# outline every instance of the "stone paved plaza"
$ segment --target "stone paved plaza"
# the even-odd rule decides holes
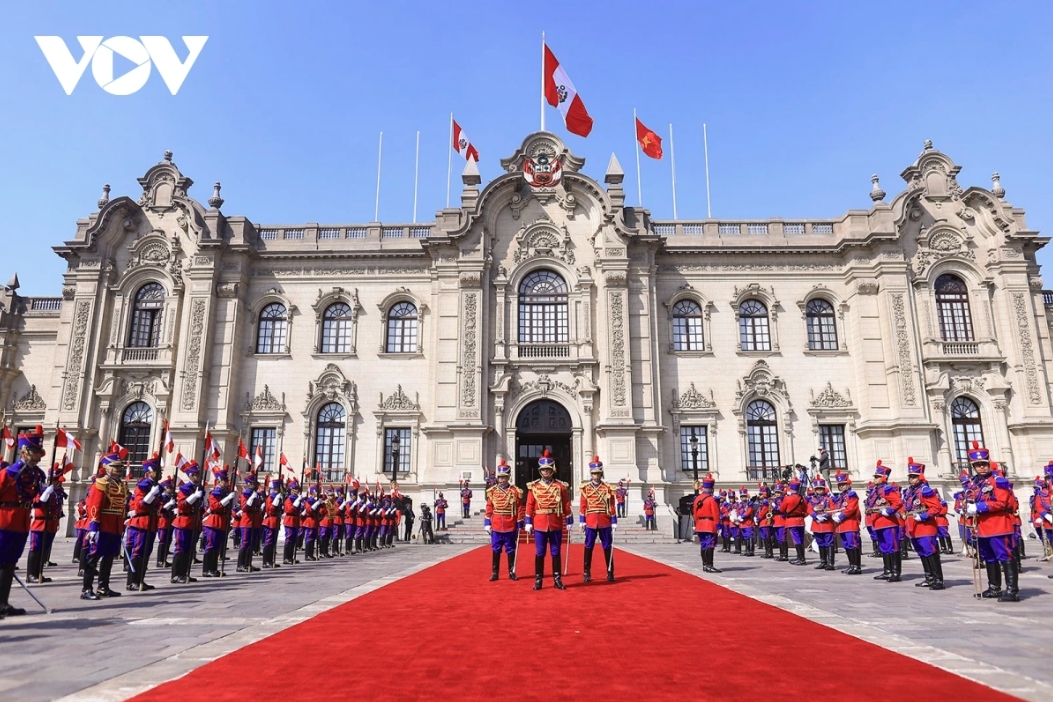
[[[356,597],[475,547],[470,545],[401,545],[393,550],[248,575],[231,574],[222,581],[206,580],[187,586],[168,585],[166,573],[153,573],[157,590],[94,603],[77,600],[80,589],[71,560],[71,540],[59,541],[52,558],[60,565],[47,569],[54,582],[33,589],[55,612],[47,616],[16,586],[12,603],[28,608],[30,616],[0,620],[0,655],[6,672],[0,679],[0,699],[33,702],[56,699],[119,701]],[[717,553],[718,575],[703,575],[696,544],[635,544],[629,551],[691,573],[742,594],[1028,700],[1053,700],[1053,671],[1046,667],[1053,651],[1053,620],[1049,613],[1053,566],[1028,558],[1021,579],[1021,604],[974,601],[969,561],[954,556],[944,566],[949,589],[939,594],[912,586],[921,578],[920,562],[913,557],[904,562],[904,583],[889,584],[872,580],[880,560],[864,558],[865,576],[853,577],[754,558]],[[802,665],[830,666],[831,661],[809,661],[805,649],[798,659]],[[570,582],[580,577],[580,563],[571,563]],[[107,656],[96,655],[105,646]]]

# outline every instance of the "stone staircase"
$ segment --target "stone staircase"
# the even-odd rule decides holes
[[[676,542],[672,531],[673,515],[657,515],[657,530],[645,530],[643,516],[631,514],[619,520],[618,528],[614,535],[615,545],[648,544],[671,544]],[[437,543],[464,544],[476,543],[481,544],[490,543],[490,538],[483,528],[484,511],[480,510],[473,511],[468,519],[462,518],[459,511],[447,513],[447,531],[439,531],[435,533]],[[577,515],[571,536],[573,543],[582,543],[583,536],[577,525]],[[525,532],[521,532],[520,540],[523,544],[527,538]]]

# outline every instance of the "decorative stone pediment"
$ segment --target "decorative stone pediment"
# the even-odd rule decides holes
[[[852,403],[847,388],[844,396],[833,389],[831,381],[825,387],[817,396],[812,389],[811,394],[810,406],[814,408],[852,408]]]
[[[313,405],[324,401],[330,402],[339,401],[349,408],[351,414],[357,412],[357,387],[355,383],[347,379],[339,368],[335,364],[329,363],[316,380],[310,381],[307,396],[307,402],[308,412]]]
[[[571,238],[565,224],[558,225],[546,216],[542,215],[529,224],[521,228],[515,238],[517,247],[513,259],[515,264],[540,256],[548,256],[564,262],[569,266],[573,266],[575,262],[574,252],[570,248]]]
[[[245,410],[251,412],[285,412],[286,408],[284,394],[283,392],[281,402],[271,394],[269,390],[269,386],[265,385],[263,391],[253,398],[250,393],[246,392]]]
[[[918,238],[918,249],[911,261],[912,270],[916,278],[923,278],[927,273],[933,264],[947,258],[975,260],[975,253],[968,246],[963,235],[959,232],[949,227],[935,227],[928,230],[922,229]]]
[[[557,135],[547,132],[536,132],[526,137],[522,144],[509,158],[501,159],[501,168],[510,173],[521,171],[523,167],[524,159],[530,159],[534,160],[543,155],[550,160],[558,160],[564,172],[577,172],[585,165],[585,159],[573,155],[569,149]]]
[[[691,382],[688,390],[680,396],[675,388],[673,390],[673,398],[672,407],[675,409],[707,409],[716,407],[712,389],[710,391],[710,397],[706,398],[704,395],[697,391],[693,382]]]
[[[901,176],[907,184],[909,191],[921,191],[927,199],[938,202],[959,199],[963,191],[955,178],[961,169],[949,157],[933,148],[932,142],[926,139],[923,152],[914,163],[902,172]]]
[[[385,399],[381,391],[378,408],[382,410],[393,411],[407,411],[420,412],[419,394],[415,395],[416,399],[412,401],[404,392],[401,385],[398,385],[396,392]]]
[[[510,396],[513,400],[524,392],[533,391],[539,391],[543,397],[547,397],[551,389],[555,388],[562,391],[572,398],[577,396],[577,388],[580,383],[580,378],[576,378],[573,387],[567,384],[557,380],[552,380],[548,374],[540,374],[536,380],[531,380],[523,383],[513,380],[511,384]]]
[[[46,403],[37,392],[35,385],[31,385],[30,390],[17,400],[13,406],[14,411],[22,413],[31,412],[42,412],[46,410]]]
[[[736,399],[740,404],[745,398],[754,397],[763,399],[770,398],[784,400],[789,407],[789,402],[785,383],[780,377],[774,376],[766,361],[758,360],[748,374],[742,379],[737,381]]]
[[[174,198],[187,198],[187,191],[194,181],[182,175],[172,160],[172,151],[166,151],[163,160],[148,170],[146,174],[137,180],[143,188],[143,192],[137,203],[142,207],[150,209],[168,209],[173,207]]]

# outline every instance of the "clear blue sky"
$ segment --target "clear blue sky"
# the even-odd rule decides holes
[[[498,162],[539,126],[540,36],[542,29],[581,93],[596,123],[587,140],[565,133],[556,110],[549,108],[547,124],[588,160],[585,170],[600,179],[613,150],[626,170],[630,205],[636,201],[632,110],[663,137],[675,125],[679,217],[706,216],[701,123],[708,123],[714,216],[728,218],[834,218],[848,209],[869,207],[870,174],[877,173],[890,198],[903,187],[898,173],[913,161],[927,138],[962,166],[961,185],[990,187],[990,173],[999,170],[1009,201],[1027,211],[1030,228],[1053,234],[1053,202],[1050,198],[1051,14],[1049,3],[652,2],[258,2],[38,2],[7,3],[0,28],[0,201],[1,283],[17,268],[25,295],[58,295],[64,264],[49,248],[73,236],[77,219],[91,214],[105,182],[119,195],[139,196],[138,178],[170,148],[182,173],[197,181],[190,194],[205,202],[215,181],[223,181],[224,212],[264,223],[362,223],[373,219],[378,131],[385,132],[380,220],[407,223],[412,217],[415,132],[421,130],[419,219],[428,220],[445,202],[448,116],[452,110],[481,153],[483,181],[500,174]],[[32,37],[61,35],[79,58],[78,35],[165,35],[185,57],[181,34],[211,37],[178,94],[172,97],[156,73],[139,93],[121,98],[102,92],[88,70],[71,97],[65,94]],[[659,218],[672,216],[669,163],[643,160],[644,204]],[[1039,259],[1053,264],[1053,250]]]

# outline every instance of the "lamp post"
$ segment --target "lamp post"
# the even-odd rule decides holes
[[[392,438],[391,443],[392,467],[392,480],[396,479],[399,467],[400,445],[400,437],[397,429],[396,432]]]
[[[693,434],[692,435],[689,441],[691,448],[692,462],[693,474],[693,478],[696,483],[699,480],[698,471],[698,443],[699,443],[697,435]]]

